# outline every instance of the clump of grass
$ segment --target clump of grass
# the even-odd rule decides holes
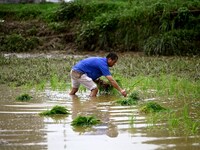
[[[5,36],[5,38],[1,41],[2,43],[0,49],[2,51],[19,52],[26,52],[32,50],[37,47],[39,43],[39,39],[38,38],[34,36],[27,38],[22,35],[13,33],[13,34]]]
[[[71,125],[75,127],[89,127],[100,123],[100,120],[98,119],[94,116],[80,116],[76,117],[72,122]]]
[[[66,107],[57,105],[55,106],[50,110],[47,110],[40,113],[40,115],[45,116],[60,115],[68,115],[69,113],[69,111]]]
[[[190,114],[188,105],[185,105],[185,106],[177,111],[177,110],[175,111],[171,110],[164,113],[151,113],[148,117],[147,121],[148,127],[152,127],[148,129],[152,129],[154,128],[159,129],[157,128],[163,129],[162,125],[161,127],[158,126],[156,125],[161,123],[161,124],[165,123],[166,126],[164,128],[171,134],[177,135],[181,135],[183,134],[188,136],[189,135],[197,135],[199,132],[200,131],[199,124],[198,120],[194,120],[194,119]]]
[[[193,54],[194,55],[198,54],[199,48],[198,49],[196,45],[196,41],[198,34],[198,32],[194,30],[177,30],[173,31],[167,32],[166,33],[150,37],[144,46],[144,50],[145,54],[150,55],[168,55],[166,56],[175,55],[189,55]]]
[[[137,104],[139,99],[140,99],[137,92],[134,92],[130,94],[131,95],[127,97],[129,98],[117,100],[116,103],[120,104],[120,105],[124,106],[127,105],[125,106],[129,105],[127,106],[132,105],[136,105]]]
[[[95,81],[97,85],[99,90],[99,94],[101,95],[106,94],[113,94],[114,95],[118,93],[116,89],[112,86],[110,82],[104,80],[104,79],[100,79]],[[122,85],[120,81],[121,80],[116,80],[117,84],[118,83],[121,87]]]
[[[180,118],[180,122],[183,126],[184,132],[187,134],[191,134],[189,135],[196,134],[197,134],[199,130],[199,123],[198,121],[194,121],[190,115],[189,108],[187,104],[185,104],[182,110],[182,116]]]
[[[22,94],[16,97],[16,100],[19,101],[30,101],[32,97],[33,96],[29,96],[31,95],[24,93],[26,94]]]
[[[148,102],[143,106],[142,106],[140,110],[142,111],[140,112],[148,113],[152,113],[159,112],[167,110],[167,109],[158,104],[159,103],[153,102]]]
[[[97,84],[99,90],[99,94],[103,95],[101,94],[107,94],[112,93],[113,89],[112,85],[111,84],[104,81],[100,82]]]

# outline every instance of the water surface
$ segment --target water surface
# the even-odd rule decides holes
[[[199,137],[195,136],[186,136],[182,135],[178,136],[170,135],[166,130],[149,130],[147,125],[146,116],[141,114],[136,106],[120,106],[113,103],[120,96],[114,96],[104,95],[93,98],[88,98],[89,93],[80,93],[76,96],[69,96],[67,91],[54,91],[49,88],[43,91],[38,91],[32,90],[28,93],[34,97],[30,102],[17,102],[14,98],[25,91],[19,88],[12,88],[2,85],[0,87],[0,150],[6,150],[11,149],[20,150],[24,149],[35,150],[45,149],[52,150],[100,150],[131,150],[135,149],[140,150],[172,149],[181,150],[196,150],[200,148]],[[75,116],[80,115],[96,115],[103,123],[88,129],[78,128],[74,128],[70,125]],[[59,105],[66,106],[70,111],[70,115],[62,118],[58,118],[42,117],[37,114],[45,110],[50,109],[55,105]]]

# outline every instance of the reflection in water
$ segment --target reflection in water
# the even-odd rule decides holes
[[[118,135],[118,130],[117,126],[111,123],[108,125],[108,128],[106,132],[106,136],[107,135],[110,137],[117,137]]]
[[[5,86],[1,86],[0,91],[0,123],[0,148],[1,150],[14,148],[15,149],[25,149],[28,144],[29,149],[43,149],[46,147],[45,140],[46,133],[44,132],[43,131],[44,125],[43,118],[38,117],[36,114],[40,108],[38,105],[36,110],[35,104],[32,104],[32,107],[25,107],[26,104],[17,102],[15,102],[15,97],[16,93],[11,93],[14,92],[9,89],[9,88]],[[14,106],[17,105],[17,107]]]
[[[103,109],[100,105],[100,109],[99,106],[99,102],[103,102],[103,101],[105,97],[104,96],[102,100],[102,97],[91,97],[87,100],[82,102],[80,98],[76,95],[72,95],[74,96],[71,96],[72,100],[72,106],[71,110],[72,116],[72,120],[76,118],[79,115],[94,115],[98,117],[98,119],[99,119],[104,123],[100,125],[95,128],[91,128],[90,130],[81,128],[74,128],[74,131],[83,133],[86,132],[88,133],[86,134],[101,135],[107,135],[110,137],[117,137],[118,133],[117,126],[113,124],[109,117],[109,106],[105,106]]]
[[[135,106],[117,106],[112,102],[119,97],[111,96],[101,96],[94,98],[89,98],[84,94],[88,93],[81,93],[77,96],[69,96],[67,91],[52,91],[51,89],[47,89],[43,92],[33,92],[29,95],[34,95],[32,101],[25,103],[16,102],[15,97],[21,93],[20,89],[11,89],[7,87],[1,86],[0,91],[0,150],[14,149],[19,150],[23,149],[36,150],[44,149],[53,150],[57,149],[60,150],[79,150],[77,149],[86,150],[103,150],[101,149],[110,150],[120,150],[124,149],[129,150],[135,149],[139,150],[171,149],[183,150],[184,149],[196,149],[200,147],[199,138],[193,137],[171,136],[167,133],[160,130],[148,131],[147,128],[146,118],[138,113],[138,108]],[[71,125],[71,121],[78,115],[96,115],[103,123],[88,129],[78,128],[73,128]],[[60,105],[65,106],[69,109],[71,114],[63,118],[40,117],[38,113],[44,110],[52,108],[55,105]],[[134,117],[134,123],[130,124],[130,118]]]

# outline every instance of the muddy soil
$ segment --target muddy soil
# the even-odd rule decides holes
[[[18,21],[10,19],[5,19],[7,20],[2,20],[0,24],[0,42],[3,43],[6,36],[15,34],[20,35],[25,39],[29,39],[32,37],[36,37],[38,41],[37,45],[32,49],[28,51],[54,51],[54,50],[59,51],[67,51],[68,53],[72,53],[76,51],[77,49],[74,39],[75,39],[75,32],[70,30],[68,26],[66,24],[66,29],[61,29],[64,31],[57,31],[53,29],[46,23],[39,20],[38,20]],[[8,50],[4,49],[0,51],[6,51]]]

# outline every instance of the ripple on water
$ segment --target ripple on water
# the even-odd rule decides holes
[[[86,96],[89,93],[79,93],[78,96],[72,97],[68,95],[68,92],[64,91],[53,91],[48,89],[39,93],[38,92],[37,102],[31,102],[21,103],[13,101],[6,103],[6,93],[1,92],[1,98],[4,99],[3,102],[0,100],[1,105],[0,110],[0,149],[11,149],[13,148],[19,150],[27,148],[32,149],[57,149],[61,150],[66,149],[70,149],[74,150],[79,149],[84,150],[97,149],[95,150],[109,149],[122,150],[120,149],[132,150],[133,148],[138,150],[141,149],[151,150],[158,149],[187,149],[192,148],[194,149],[200,146],[195,137],[174,137],[162,132],[156,130],[152,132],[148,130],[146,116],[139,113],[137,106],[120,106],[113,103],[118,97],[110,96],[100,96],[92,99]],[[102,123],[89,129],[79,129],[71,127],[71,121],[79,114],[93,115],[93,114],[100,118]],[[70,111],[70,115],[63,118],[40,117],[38,113],[44,110],[49,109],[55,105],[59,105],[66,106]],[[9,99],[12,99],[10,94]]]

